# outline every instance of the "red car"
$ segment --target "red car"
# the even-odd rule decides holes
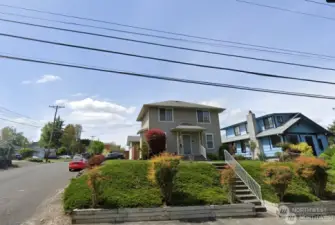
[[[69,171],[81,170],[85,169],[88,165],[87,160],[85,158],[77,156],[75,156],[69,164]]]

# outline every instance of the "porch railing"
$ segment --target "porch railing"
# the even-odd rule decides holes
[[[226,163],[234,169],[236,174],[244,183],[250,190],[262,203],[263,204],[262,200],[262,196],[261,187],[248,173],[234,158],[229,152],[225,150],[224,153]]]
[[[206,150],[204,146],[200,145],[200,154],[206,159],[207,159],[207,155]]]

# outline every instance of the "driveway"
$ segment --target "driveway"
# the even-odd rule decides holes
[[[30,218],[35,212],[37,207],[46,199],[55,195],[59,190],[63,188],[68,184],[70,179],[77,174],[68,172],[68,163],[35,164],[29,163],[21,166],[23,167],[0,171],[0,217],[1,225],[13,225],[19,224]]]

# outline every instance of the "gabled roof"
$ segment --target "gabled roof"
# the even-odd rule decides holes
[[[295,115],[300,113],[294,112],[290,112],[292,113],[287,112],[285,113],[273,113],[267,114],[257,117],[256,116],[256,120],[266,117],[277,115],[281,115],[290,114]],[[220,129],[223,130],[224,130],[230,127],[236,126],[247,122],[245,119],[244,121],[243,121],[229,125],[222,128]]]
[[[298,117],[297,118],[293,118],[288,121],[284,124],[283,125],[276,128],[265,130],[257,134],[256,137],[262,137],[269,136],[273,135],[282,134],[288,129],[296,123],[302,118]]]
[[[140,136],[128,136],[127,139],[127,144],[129,147],[130,142],[140,142]]]
[[[174,100],[168,100],[170,101],[165,101],[153,103],[145,104],[143,105],[141,110],[137,118],[137,121],[141,121],[146,112],[147,112],[148,108],[153,107],[161,107],[180,108],[199,109],[204,109],[216,111],[219,113],[223,112],[225,110],[224,108],[216,107],[200,104],[187,102]]]
[[[235,142],[237,141],[246,140],[250,138],[249,134],[243,134],[245,135],[236,136],[228,138],[223,139],[222,142],[223,143]]]

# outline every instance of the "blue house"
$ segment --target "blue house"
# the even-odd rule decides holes
[[[254,113],[249,111],[246,121],[242,122],[222,128],[221,130],[226,133],[223,139],[223,143],[227,143],[231,148],[235,149],[235,154],[243,155],[247,157],[253,157],[249,147],[250,140],[256,143],[255,155],[260,152],[264,152],[267,157],[275,157],[275,152],[281,152],[281,148],[277,145],[284,142],[296,144],[301,142],[305,142],[313,148],[313,152],[316,156],[323,152],[328,146],[328,136],[333,135],[329,131],[307,117],[300,113],[277,113],[269,114],[256,118]]]

